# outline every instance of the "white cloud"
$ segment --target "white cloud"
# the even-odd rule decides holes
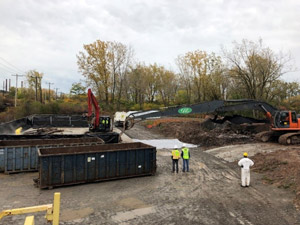
[[[63,91],[68,91],[72,83],[82,79],[76,64],[76,54],[82,50],[83,44],[88,44],[98,39],[116,41],[132,46],[135,51],[137,59],[149,63],[156,63],[174,67],[174,59],[180,54],[197,49],[219,53],[221,44],[229,48],[233,40],[239,41],[243,39],[256,40],[261,37],[266,45],[270,47],[276,52],[281,51],[290,52],[295,59],[295,66],[300,67],[300,20],[299,16],[300,2],[295,0],[269,0],[261,1],[215,0],[211,1],[201,0],[191,0],[181,1],[177,0],[113,1],[108,0],[102,1],[74,1],[70,0],[62,1],[17,0],[13,1],[3,0],[0,3],[0,56],[23,70],[35,69],[45,73],[45,80],[53,82],[56,87]],[[284,76],[288,81],[296,80],[299,75],[299,71]],[[0,74],[2,78],[10,77],[9,72],[2,68],[0,63]]]

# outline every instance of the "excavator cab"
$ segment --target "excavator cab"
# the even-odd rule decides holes
[[[280,127],[286,128],[289,128],[290,126],[290,121],[289,112],[283,111],[281,112],[280,113],[280,123],[279,121]]]
[[[99,127],[98,131],[101,132],[110,132],[111,130],[111,118],[108,116],[102,116],[98,119],[100,120]]]
[[[275,120],[274,123],[276,128],[300,128],[296,112],[294,111],[278,111],[275,113],[274,120]]]

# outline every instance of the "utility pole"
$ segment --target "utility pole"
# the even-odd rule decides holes
[[[21,75],[15,74],[17,75],[11,75],[16,77],[16,81],[15,94],[15,108],[17,105],[17,96],[18,86],[17,88],[18,84],[18,77],[21,77],[25,75]]]
[[[62,99],[64,99],[64,93],[63,92],[59,92],[61,100]]]
[[[49,103],[50,101],[50,86],[55,83],[47,82],[45,83],[49,85]]]
[[[55,94],[56,97],[56,101],[57,99],[57,92],[59,88],[55,88],[56,90],[56,96]]]

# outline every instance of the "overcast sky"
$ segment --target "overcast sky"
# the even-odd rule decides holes
[[[98,39],[105,41],[117,41],[132,47],[135,52],[135,58],[148,64],[155,62],[170,69],[176,69],[174,60],[178,55],[198,49],[219,54],[222,45],[230,49],[234,40],[239,42],[243,39],[256,41],[261,37],[265,45],[269,47],[276,52],[282,51],[286,53],[290,52],[294,60],[294,65],[298,71],[284,75],[283,79],[287,81],[300,81],[300,0],[294,0],[181,0],[129,0],[125,1],[105,0],[83,0],[79,1],[71,0],[0,0],[0,89],[5,78],[15,79],[11,74],[21,74],[33,68],[45,74],[43,86],[46,87],[45,82],[52,82],[54,87],[61,91],[68,92],[73,82],[77,82],[84,77],[78,72],[76,54],[83,49],[83,44],[89,44]]]

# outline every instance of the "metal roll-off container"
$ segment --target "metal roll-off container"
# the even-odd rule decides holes
[[[155,147],[138,142],[128,143],[110,144],[90,146],[54,148],[42,148],[38,150],[40,162],[38,185],[41,189],[76,184],[116,179],[150,175],[154,175],[156,171],[156,149]]]
[[[0,172],[9,173],[13,173],[33,171],[38,171],[38,155],[37,150],[43,148],[61,147],[68,146],[77,146],[92,145],[103,144],[103,140],[99,138],[93,137],[87,137],[85,138],[79,138],[57,139],[40,139],[18,140],[6,140],[0,141]]]

